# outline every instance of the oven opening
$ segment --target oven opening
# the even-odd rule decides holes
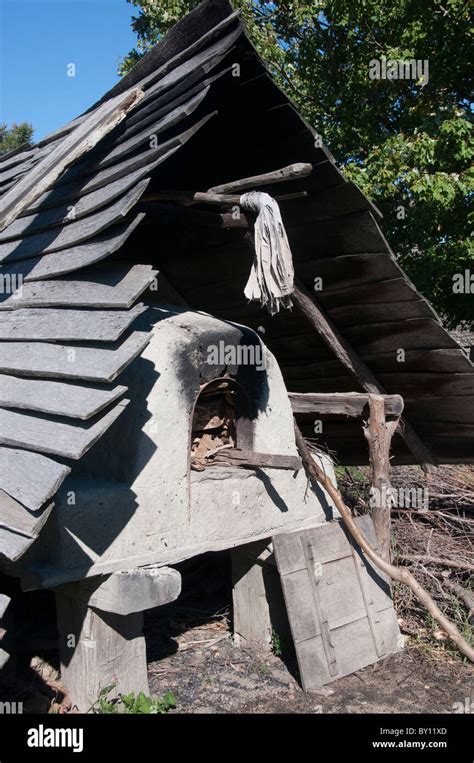
[[[213,456],[223,450],[233,448],[252,450],[253,440],[250,404],[246,393],[240,384],[231,378],[220,378],[203,385],[195,404],[192,419],[190,457],[192,469],[201,471],[211,464]]]

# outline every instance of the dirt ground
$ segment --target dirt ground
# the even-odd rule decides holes
[[[225,614],[212,619],[197,613],[194,617],[177,609],[168,616],[150,616],[146,625],[148,647],[150,654],[149,677],[152,696],[161,696],[171,689],[177,699],[175,713],[452,713],[457,702],[474,711],[474,670],[458,660],[426,653],[418,646],[408,644],[402,652],[335,682],[318,694],[303,692],[300,685],[296,660],[291,658],[284,661],[272,653],[260,653],[251,647],[234,645]]]

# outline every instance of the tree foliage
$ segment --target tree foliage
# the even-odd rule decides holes
[[[280,84],[296,102],[302,114],[315,126],[348,178],[354,180],[384,213],[384,231],[402,266],[450,325],[472,318],[472,294],[453,294],[453,276],[472,267],[469,234],[473,224],[467,208],[474,184],[472,166],[474,147],[470,109],[470,89],[469,4],[462,0],[259,0],[234,0],[234,7],[240,7],[255,45]],[[180,18],[199,3],[195,0],[127,0],[139,10],[132,24],[138,38],[137,46],[122,63],[123,74]],[[427,60],[429,76],[424,79],[370,79],[369,74],[372,60]]]
[[[25,144],[30,144],[33,134],[33,128],[31,124],[25,122],[23,123],[14,123],[9,127],[7,127],[6,123],[0,123],[0,157],[8,152]]]

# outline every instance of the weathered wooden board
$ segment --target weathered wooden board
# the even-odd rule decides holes
[[[67,172],[64,176],[63,182],[58,182],[52,191],[40,197],[36,203],[30,206],[30,211],[35,211],[52,206],[56,206],[98,189],[141,168],[147,167],[146,175],[160,164],[166,161],[178,148],[186,143],[215,113],[215,112],[204,117],[187,130],[157,146],[153,153],[149,151],[141,153],[98,172],[94,172],[91,176],[85,176],[78,180],[71,182],[67,182]]]
[[[11,599],[6,594],[0,593],[0,620],[2,619],[9,604]]]
[[[111,382],[144,350],[150,339],[150,333],[143,331],[133,331],[125,340],[101,347],[88,347],[40,342],[0,342],[0,372],[23,376],[34,376],[46,378],[73,379],[95,382]]]
[[[0,447],[0,489],[32,511],[37,511],[54,495],[70,471],[69,467],[37,453],[5,447]]]
[[[96,269],[74,277],[44,281],[32,281],[24,283],[14,295],[0,295],[0,310],[15,310],[28,307],[67,307],[71,308],[86,307],[128,309],[152,282],[157,273],[151,266],[145,265],[126,266],[113,266],[107,271]]]
[[[5,311],[0,313],[0,340],[36,340],[108,342],[116,341],[135,319],[147,309],[141,304],[129,310],[78,310],[38,308],[24,309],[13,311]]]
[[[322,287],[320,291],[326,294],[336,292],[349,286],[367,284],[394,278],[401,275],[398,267],[387,253],[379,252],[337,256],[307,261],[300,261],[297,266],[299,276],[309,288],[313,287],[316,278],[322,278]]]
[[[442,373],[425,372],[409,373],[400,368],[400,372],[391,374],[378,373],[378,378],[387,390],[397,390],[402,396],[412,398],[425,395],[472,396],[474,392],[474,369],[466,373],[456,373],[452,372]]]
[[[299,470],[302,466],[301,460],[296,456],[291,456],[244,451],[236,448],[227,448],[215,454],[214,460],[216,464],[231,464],[235,466],[240,466],[258,468],[269,468],[286,469],[294,471]]]
[[[0,201],[0,228],[4,228],[55,182],[67,166],[71,164],[100,141],[112,128],[116,126],[144,95],[143,91],[135,88],[119,96],[104,103],[88,116],[86,120],[74,130],[45,157],[20,181]]]
[[[110,389],[85,386],[79,386],[75,384],[34,379],[25,379],[0,374],[0,408],[7,408],[20,409],[87,420],[116,400],[128,390],[126,386],[116,386]]]
[[[437,372],[446,373],[468,373],[473,370],[473,366],[466,354],[460,348],[455,349],[431,349],[409,350],[405,352],[402,369],[399,357],[395,351],[383,353],[362,355],[364,360],[376,374],[383,373],[398,373],[401,369],[405,373],[419,372],[429,369],[433,373]]]
[[[288,396],[294,413],[306,413],[335,414],[356,417],[361,415],[368,404],[368,394],[352,392],[348,393],[301,393],[289,392]],[[397,394],[384,396],[386,415],[400,415],[403,411],[403,399]]]
[[[108,206],[80,220],[68,222],[59,227],[55,227],[26,236],[20,240],[13,240],[0,244],[0,262],[20,260],[73,246],[100,233],[113,224],[122,220],[137,202],[149,183],[149,179],[145,178],[120,198]]]
[[[395,351],[401,348],[405,350],[414,349],[454,349],[458,347],[456,343],[442,327],[433,319],[422,318],[406,320],[401,323],[394,321],[355,327],[344,328],[344,336],[357,351],[360,355],[380,352]]]
[[[126,176],[121,178],[90,193],[86,193],[74,201],[31,213],[27,210],[6,228],[0,235],[0,243],[58,225],[68,224],[74,220],[78,220],[109,204],[117,198],[122,196],[146,176],[146,169],[142,168]]]
[[[310,530],[273,537],[275,557],[280,574],[304,690],[310,691],[338,678],[358,670],[399,649],[399,632],[396,614],[391,601],[389,584],[386,577],[374,567],[348,537],[338,521]],[[355,520],[368,540],[376,547],[376,537],[370,517],[364,516]]]
[[[13,531],[33,538],[37,537],[53,508],[54,504],[52,502],[41,511],[35,513],[31,512],[5,492],[0,489],[0,525]]]
[[[227,67],[217,72],[210,77],[203,77],[205,72],[199,71],[195,72],[180,86],[173,88],[172,94],[166,93],[147,102],[143,109],[128,118],[124,124],[123,129],[117,137],[110,140],[110,146],[114,146],[141,131],[147,126],[199,93],[210,88],[212,84],[231,71],[231,67]]]
[[[42,453],[48,453],[78,460],[102,435],[114,422],[123,411],[129,400],[122,400],[111,410],[97,420],[87,424],[57,421],[4,409],[0,411],[0,444],[28,449]]]
[[[84,174],[89,174],[93,171],[98,172],[113,164],[121,162],[140,148],[142,153],[149,153],[152,159],[157,143],[161,141],[157,136],[183,121],[195,111],[208,93],[208,88],[194,96],[188,101],[180,105],[150,125],[145,127],[137,134],[126,140],[120,141],[116,147],[108,150],[104,157],[97,160],[94,164],[90,161],[75,165],[68,174],[68,182]]]
[[[126,224],[112,226],[99,236],[91,238],[77,246],[41,256],[14,262],[10,265],[4,264],[0,266],[0,278],[4,284],[4,291],[11,293],[16,289],[20,278],[26,282],[42,280],[70,273],[101,261],[118,250],[122,246],[133,231],[145,217],[145,213],[140,213]]]
[[[17,533],[4,527],[0,524],[0,556],[4,556],[9,561],[14,562],[18,560],[27,550],[32,544],[36,538]]]
[[[401,321],[418,318],[437,318],[436,313],[426,300],[415,298],[409,301],[375,304],[366,303],[358,304],[349,304],[344,307],[330,308],[330,298],[325,301],[326,310],[329,316],[340,329],[374,323],[383,323],[389,321]]]

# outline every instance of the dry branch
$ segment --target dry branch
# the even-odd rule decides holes
[[[463,637],[454,624],[444,615],[428,592],[422,587],[408,570],[399,568],[384,560],[371,546],[360,531],[355,522],[339,491],[314,460],[301,432],[295,420],[295,433],[296,443],[303,462],[304,467],[309,478],[321,484],[334,502],[343,520],[346,527],[356,542],[374,564],[393,579],[406,585],[411,589],[417,598],[426,608],[430,614],[439,624],[458,648],[470,661],[474,663],[474,649]]]

